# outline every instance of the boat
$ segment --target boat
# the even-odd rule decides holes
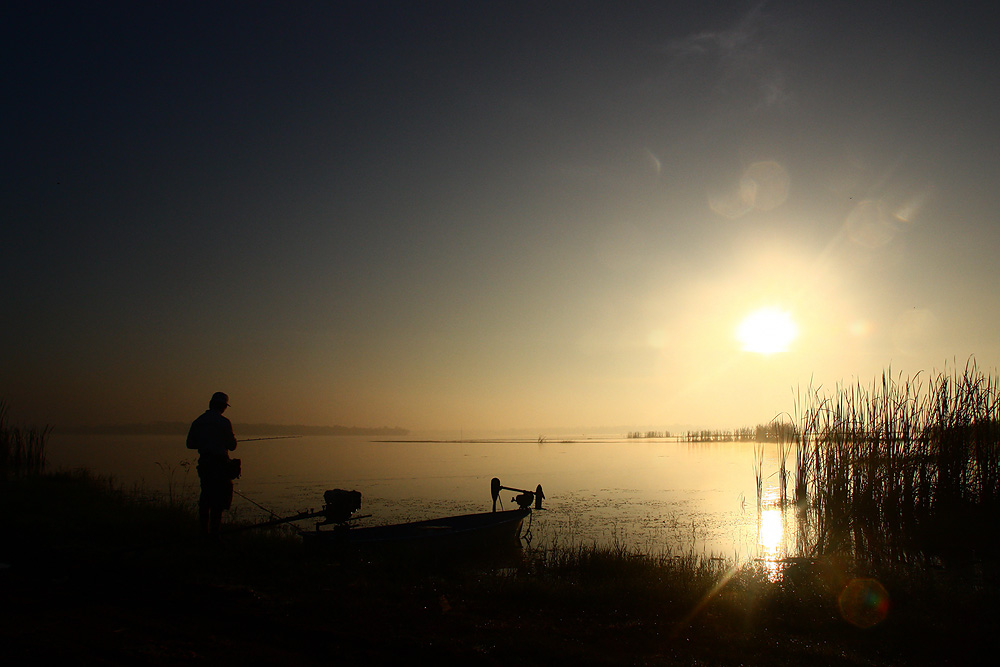
[[[331,530],[303,531],[301,535],[305,545],[313,549],[364,550],[403,548],[424,551],[435,549],[458,550],[484,550],[518,545],[523,521],[531,512],[531,508],[519,508],[510,510],[453,516],[407,523],[380,526],[335,528]]]
[[[541,501],[544,497],[540,484],[534,492],[502,486],[496,477],[491,482],[493,511],[461,515],[404,523],[376,526],[358,527],[352,522],[363,517],[353,516],[361,507],[361,492],[336,489],[324,492],[324,508],[313,515],[322,515],[326,519],[317,524],[314,530],[304,530],[300,533],[306,548],[344,553],[357,552],[393,552],[404,550],[413,553],[454,553],[481,552],[519,546],[524,519],[530,519],[533,511],[542,509]],[[519,495],[511,499],[519,506],[515,509],[497,511],[497,501],[501,490],[517,491]],[[323,527],[333,523],[332,529]]]

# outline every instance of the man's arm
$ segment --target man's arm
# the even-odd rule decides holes
[[[186,443],[186,447],[189,449],[199,449],[199,439],[197,433],[196,423],[192,423],[187,436]]]
[[[228,450],[232,451],[236,449],[237,445],[237,441],[233,431],[231,421],[227,420],[228,428],[227,441],[226,445]]]

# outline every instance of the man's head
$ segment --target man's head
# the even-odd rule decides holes
[[[215,392],[210,399],[209,407],[222,413],[229,405],[229,399],[228,395],[222,392]]]

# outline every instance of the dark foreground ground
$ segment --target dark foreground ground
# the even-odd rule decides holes
[[[991,660],[1000,644],[995,579],[979,567],[883,577],[890,599],[886,619],[865,630],[843,620],[836,595],[856,572],[833,561],[803,564],[780,584],[767,583],[762,574],[744,570],[708,597],[727,565],[688,557],[664,562],[625,553],[582,549],[569,553],[522,551],[497,560],[420,561],[407,557],[379,562],[338,562],[305,554],[294,534],[236,532],[216,546],[198,540],[186,510],[143,503],[132,495],[102,491],[91,479],[54,477],[0,482],[3,529],[0,556],[0,654],[7,665],[63,661],[74,664],[348,664],[434,663],[439,664],[718,665],[969,665]]]

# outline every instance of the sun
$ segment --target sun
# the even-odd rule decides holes
[[[763,355],[770,355],[788,350],[789,345],[798,337],[798,327],[790,314],[776,307],[764,307],[751,313],[737,326],[736,337],[740,342],[743,350]]]

